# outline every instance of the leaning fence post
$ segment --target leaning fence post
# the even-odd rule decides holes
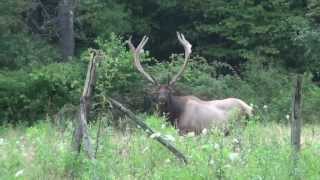
[[[73,147],[79,154],[81,150],[82,145],[84,149],[90,159],[95,159],[94,154],[93,146],[92,145],[92,141],[89,135],[87,121],[88,116],[91,105],[91,97],[93,93],[93,88],[95,84],[96,78],[96,67],[97,61],[96,56],[97,58],[98,52],[94,50],[91,50],[91,58],[88,67],[86,78],[82,95],[80,99],[80,108],[79,117],[76,122],[75,129]]]

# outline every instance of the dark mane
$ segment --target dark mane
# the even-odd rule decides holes
[[[176,125],[177,123],[177,121],[183,112],[184,112],[185,106],[187,99],[183,97],[178,96],[170,95],[168,99],[167,103],[162,106],[159,106],[159,109],[161,114],[165,114],[172,125]]]

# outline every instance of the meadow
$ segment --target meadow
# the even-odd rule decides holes
[[[245,127],[241,126],[234,127],[230,135],[226,137],[218,130],[203,131],[202,135],[196,136],[190,134],[183,136],[178,135],[175,129],[165,123],[161,117],[143,115],[149,125],[178,148],[188,159],[189,163],[185,165],[170,152],[151,137],[147,136],[141,129],[137,128],[126,119],[122,120],[122,128],[118,128],[102,123],[98,148],[95,160],[89,160],[84,152],[78,155],[71,148],[73,128],[71,120],[62,125],[58,126],[49,120],[45,120],[28,127],[21,125],[16,126],[6,125],[0,127],[0,179],[133,179],[234,179],[282,179],[293,179],[297,177],[302,179],[317,180],[320,176],[320,125],[304,125],[302,133],[302,147],[298,164],[295,168],[292,159],[292,151],[290,143],[290,125],[271,122],[265,123],[258,121],[256,117],[252,118]],[[95,143],[98,123],[90,123],[91,137]],[[105,118],[102,122],[106,122]]]

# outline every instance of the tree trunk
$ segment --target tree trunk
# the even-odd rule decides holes
[[[73,0],[60,0],[58,8],[58,19],[59,39],[60,47],[63,59],[66,60],[74,55],[75,44],[74,35],[74,24],[73,20],[74,16],[74,5]]]

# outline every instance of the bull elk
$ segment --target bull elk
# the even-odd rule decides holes
[[[160,111],[167,114],[170,122],[178,129],[180,134],[184,134],[190,132],[200,133],[203,129],[207,129],[213,127],[226,128],[231,119],[233,118],[236,110],[238,118],[245,116],[250,116],[252,112],[252,108],[243,101],[235,98],[229,98],[221,100],[204,101],[194,96],[176,96],[173,92],[173,86],[183,73],[187,65],[191,52],[192,45],[186,40],[183,34],[177,32],[178,41],[183,45],[185,51],[184,56],[184,62],[181,68],[175,76],[170,80],[168,84],[159,84],[154,77],[153,77],[146,72],[141,65],[140,60],[140,54],[148,39],[145,35],[137,47],[134,46],[131,41],[131,36],[127,42],[133,54],[134,65],[141,74],[148,80],[157,87],[157,100]]]

